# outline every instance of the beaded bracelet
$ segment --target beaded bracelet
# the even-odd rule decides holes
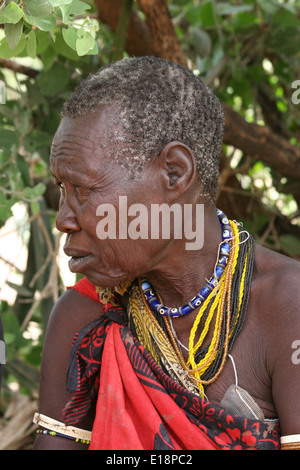
[[[75,442],[89,445],[91,441],[83,439],[70,436],[59,433],[54,431],[40,429],[36,431],[38,435],[39,434],[55,436],[59,437],[66,438]]]

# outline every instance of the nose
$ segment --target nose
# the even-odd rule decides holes
[[[61,206],[55,222],[56,228],[60,231],[66,233],[71,233],[75,231],[79,231],[82,229],[81,228],[76,217],[75,212],[74,212],[66,201],[64,201],[64,202]]]

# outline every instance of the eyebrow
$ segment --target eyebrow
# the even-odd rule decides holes
[[[88,185],[87,177],[86,173],[79,172],[75,172],[77,171],[70,173],[69,171],[66,175],[63,171],[62,175],[58,176],[51,170],[51,174],[54,180],[57,181],[66,181],[74,186],[89,187],[90,185],[89,183]]]

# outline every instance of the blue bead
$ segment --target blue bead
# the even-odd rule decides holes
[[[216,269],[216,274],[218,278],[219,279],[222,275],[224,271],[224,268],[220,266],[217,266]]]
[[[222,253],[220,254],[225,254],[225,255],[227,254],[228,255],[230,251],[230,244],[227,242],[226,242],[222,244],[220,252]]]
[[[191,305],[195,308],[197,303],[199,299],[199,297],[195,296],[190,302]]]
[[[149,282],[147,281],[143,281],[141,284],[141,286],[143,290],[147,289],[151,289],[151,286]]]
[[[216,281],[215,277],[213,277],[207,282],[207,286],[208,286],[212,287],[210,288],[213,289],[215,288],[214,281]]]
[[[219,264],[225,267],[227,264],[228,260],[227,256],[221,256],[218,261],[218,265]]]
[[[180,313],[180,307],[179,309],[175,307],[170,307],[172,308],[168,308],[168,314],[172,316],[177,315],[181,314]]]
[[[151,297],[153,298],[149,300],[150,306],[154,308],[154,309],[158,309],[157,308],[160,304],[160,303],[155,297]]]
[[[190,313],[192,310],[190,306],[186,304],[186,306],[185,304],[182,308],[181,306],[181,314],[184,315]]]
[[[226,229],[226,230],[223,231],[222,236],[223,240],[229,238],[231,238],[231,231],[230,231]]]
[[[168,309],[166,307],[162,306],[159,310],[158,308],[158,313],[160,313],[162,315],[167,315],[168,313]]]
[[[199,293],[201,296],[205,298],[210,294],[211,290],[207,287],[206,286],[202,288]]]

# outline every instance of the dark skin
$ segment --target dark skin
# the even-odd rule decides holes
[[[124,171],[116,160],[109,160],[99,144],[104,131],[115,125],[115,108],[105,108],[100,113],[73,119],[64,118],[53,141],[51,156],[51,167],[55,179],[61,188],[60,210],[56,222],[57,229],[66,233],[65,251],[68,256],[72,256],[69,266],[72,272],[81,272],[94,284],[104,286],[114,286],[125,280],[144,275],[160,294],[165,305],[172,306],[184,305],[205,283],[205,279],[212,274],[221,237],[220,227],[214,207],[205,205],[204,236],[204,246],[200,251],[185,250],[185,240],[99,240],[96,234],[96,225],[99,220],[96,216],[96,206],[105,202],[117,205],[119,195],[128,195],[128,205],[141,202],[148,207],[153,203],[206,203],[201,197],[201,187],[196,174],[194,157],[191,150],[180,142],[170,142],[143,170],[136,181],[129,181]],[[283,435],[300,434],[300,404],[298,399],[300,386],[300,366],[292,362],[292,343],[300,338],[300,314],[299,263],[291,259],[256,245],[254,271],[246,323],[234,345],[231,353],[235,360],[240,386],[247,390],[259,405],[267,418],[279,418]],[[66,387],[66,374],[72,341],[74,334],[101,314],[101,305],[73,290],[69,290],[59,300],[54,308],[50,319],[44,346],[40,391],[40,412],[61,422],[62,410],[70,397]],[[222,373],[216,382],[208,386],[206,393],[209,400],[218,404],[229,386],[234,383],[234,373],[232,363],[228,360]],[[83,449],[87,447],[65,439],[49,436],[37,436],[34,449]],[[196,315],[197,311],[172,321],[181,342],[188,345],[190,331]],[[91,431],[94,417],[92,413],[77,426]],[[128,300],[124,297],[122,302],[125,309]]]

